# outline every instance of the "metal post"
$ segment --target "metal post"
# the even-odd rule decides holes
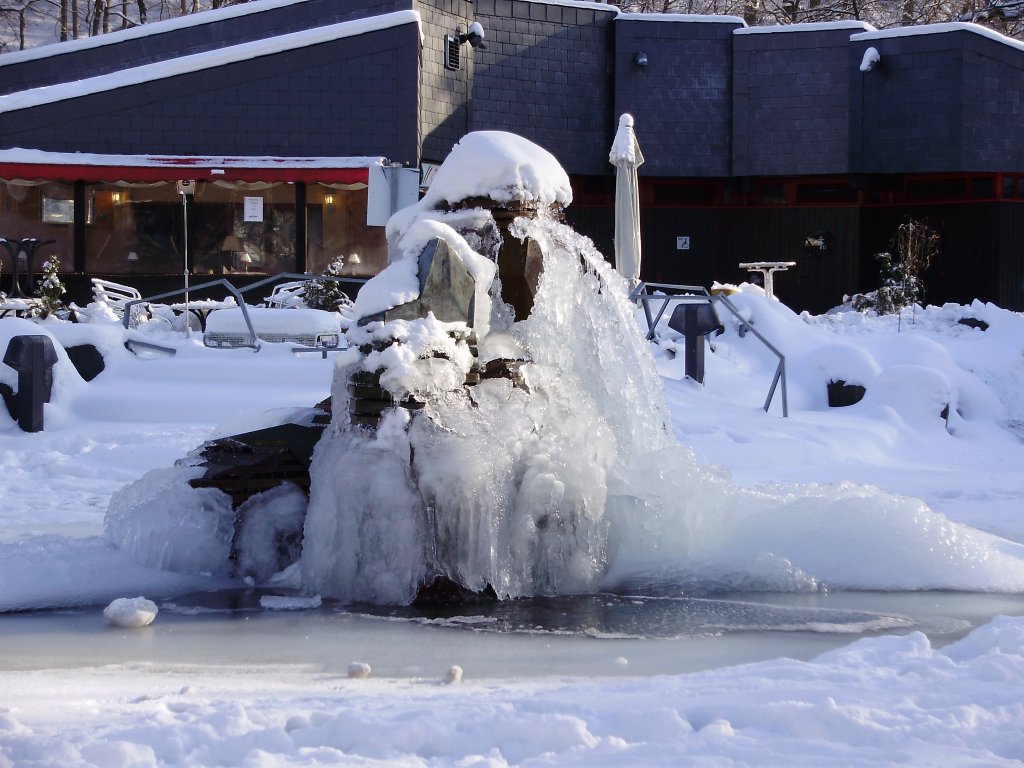
[[[187,204],[188,194],[183,188],[181,194],[183,205],[183,216],[184,234],[183,238],[184,264],[185,311],[183,315],[185,326],[185,332],[186,338],[190,337],[189,308],[189,270],[188,247],[188,225]]]

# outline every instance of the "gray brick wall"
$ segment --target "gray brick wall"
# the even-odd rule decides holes
[[[230,45],[355,19],[411,8],[411,0],[363,0],[339,2],[335,0],[308,0],[303,2],[177,30],[161,31],[165,25],[154,24],[149,35],[132,40],[122,40],[116,33],[105,39],[119,41],[96,47],[10,64],[0,55],[0,94],[61,82],[65,82],[108,73],[189,54],[218,49]]]
[[[850,47],[849,63],[851,84],[850,161],[852,171],[863,173],[914,173],[959,170],[962,135],[963,79],[960,33],[946,33],[853,41]],[[858,68],[867,47],[875,47],[881,55],[881,64],[869,72],[861,73]]]
[[[964,38],[963,57],[964,84],[963,89],[963,121],[961,160],[962,169],[966,171],[1024,171],[1024,142],[1021,137],[1024,126],[1024,52],[977,35],[960,34]]]
[[[647,176],[686,176],[705,177],[726,176],[730,174],[731,91],[733,31],[742,26],[736,22],[696,23],[641,21],[626,18],[615,21],[615,116],[628,112],[635,116],[637,137],[646,161],[639,171]],[[636,55],[642,51],[649,61],[646,67],[636,65]]]
[[[389,29],[144,84],[0,115],[0,136],[5,147],[26,146],[55,151],[80,151],[104,153],[143,153],[314,156],[384,155],[399,162],[417,163],[418,151],[416,103],[419,33],[415,24]]]
[[[445,36],[466,32],[473,19],[473,4],[467,0],[422,0],[415,5],[421,15],[424,36],[419,83],[419,116],[423,159],[435,162],[442,161],[454,145],[469,129],[469,103],[474,53],[468,44],[460,45],[460,67],[456,70],[445,69]]]
[[[515,132],[549,150],[569,173],[605,174],[610,167],[606,158],[614,131],[612,56],[612,22],[617,11],[514,0],[476,0],[476,19],[485,27],[487,50],[473,52],[474,66],[469,124],[471,130],[503,130]]]
[[[848,171],[850,35],[857,29],[839,27],[826,30],[818,29],[736,34],[734,42],[733,123],[733,173],[738,176],[818,174],[842,174]]]
[[[1024,143],[1020,140],[1024,119],[1024,54],[1019,49],[969,31],[957,30],[939,34],[855,39],[851,45],[851,166],[862,173],[907,173],[993,171],[1024,172]],[[869,45],[880,51],[881,65],[865,74],[855,70]]]

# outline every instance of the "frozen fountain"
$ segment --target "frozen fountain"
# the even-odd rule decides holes
[[[356,303],[357,325],[349,331],[350,353],[337,364],[333,394],[335,421],[318,448],[311,469],[311,497],[302,558],[303,585],[346,601],[406,603],[423,594],[447,593],[452,588],[507,597],[593,592],[607,571],[616,509],[636,505],[643,492],[630,481],[641,458],[672,443],[659,382],[628,303],[626,284],[586,240],[558,221],[558,210],[572,199],[567,175],[547,152],[511,134],[485,132],[467,136],[440,169],[425,200],[391,220],[388,231],[393,263],[363,289]]]
[[[149,566],[187,572],[246,576],[252,583],[282,585],[338,601],[392,604],[458,599],[567,595],[615,589],[646,595],[755,591],[819,591],[824,585],[854,589],[1024,589],[1024,557],[1020,546],[951,522],[916,500],[853,485],[738,489],[723,471],[700,466],[670,431],[662,387],[627,296],[627,285],[587,240],[559,221],[560,211],[572,201],[568,177],[551,154],[519,137],[494,131],[466,135],[441,167],[423,201],[394,215],[387,227],[391,264],[362,288],[334,375],[329,426],[317,410],[284,440],[276,433],[245,454],[252,466],[277,465],[286,453],[292,482],[230,494],[210,480],[210,445],[172,469],[157,471],[115,495],[106,519],[107,536]],[[318,438],[310,458],[307,437]]]

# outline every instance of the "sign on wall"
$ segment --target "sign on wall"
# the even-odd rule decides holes
[[[252,197],[246,196],[244,199],[243,220],[246,222],[264,222],[264,206],[262,197]]]
[[[677,236],[677,250],[690,250],[690,236]]]

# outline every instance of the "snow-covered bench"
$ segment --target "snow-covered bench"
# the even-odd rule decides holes
[[[277,308],[251,306],[246,308],[257,337],[266,342],[289,342],[309,347],[335,348],[339,345],[341,333],[340,316],[336,313],[312,309],[298,309],[283,311]],[[231,348],[249,345],[250,340],[248,328],[240,308],[218,310],[209,315],[203,340],[206,346]]]

